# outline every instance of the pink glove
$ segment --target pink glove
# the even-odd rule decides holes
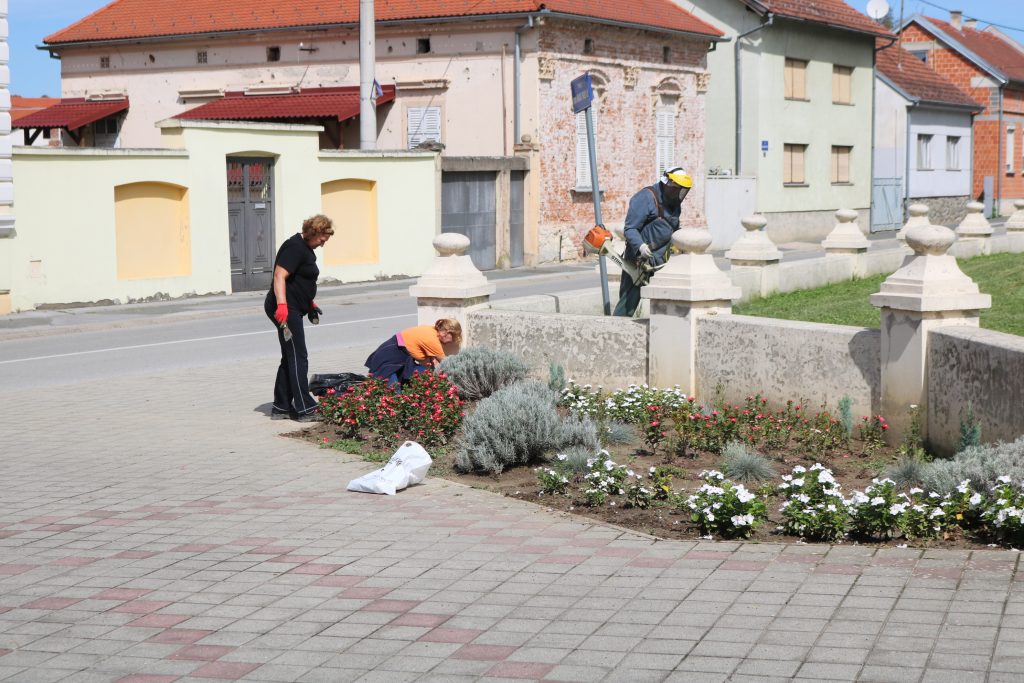
[[[274,314],[274,318],[278,323],[283,325],[287,322],[288,316],[288,307],[287,303],[279,303]]]

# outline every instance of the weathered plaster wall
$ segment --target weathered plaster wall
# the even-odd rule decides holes
[[[539,84],[540,170],[544,181],[539,202],[540,262],[577,257],[583,235],[594,223],[592,192],[577,190],[575,163],[576,143],[575,117],[571,110],[570,81],[588,71],[594,76],[597,93],[597,159],[604,222],[609,228],[622,225],[631,195],[656,181],[656,126],[655,111],[659,92],[676,96],[676,163],[685,166],[696,182],[684,203],[681,224],[695,226],[704,222],[704,141],[705,121],[703,83],[707,43],[625,29],[562,22],[543,31],[537,57],[542,65]],[[593,39],[594,53],[583,55],[584,40]],[[663,63],[663,48],[670,49],[670,63]]]
[[[547,380],[550,363],[557,363],[565,369],[568,377],[578,381],[611,388],[625,387],[632,383],[647,382],[647,322],[615,317],[479,309],[469,313],[469,336],[473,345],[508,351],[522,358],[529,366],[531,375]]]
[[[983,443],[1015,439],[1024,433],[1024,337],[970,327],[948,327],[930,333],[928,360],[928,433],[933,445],[946,454],[952,453],[959,441],[959,427],[970,403],[981,424]]]
[[[815,410],[823,404],[833,411],[844,394],[852,398],[854,414],[869,414],[878,403],[880,395],[880,331],[872,329],[729,315],[701,317],[698,323],[697,370],[699,397],[712,397],[718,385],[722,386],[726,400],[740,403],[748,394],[759,393],[776,404],[791,400],[806,400],[807,410]]]

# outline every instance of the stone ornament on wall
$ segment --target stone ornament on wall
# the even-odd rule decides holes
[[[624,72],[623,83],[626,88],[635,88],[638,82],[641,69],[635,65],[630,67],[625,67]]]
[[[555,59],[548,57],[540,57],[538,60],[538,77],[542,80],[554,80],[555,64]]]
[[[709,72],[698,73],[696,80],[696,88],[698,93],[706,93],[709,87],[711,75]]]

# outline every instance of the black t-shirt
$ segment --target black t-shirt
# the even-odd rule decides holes
[[[317,292],[317,282],[319,275],[315,253],[303,239],[301,233],[296,233],[282,244],[275,259],[275,267],[279,266],[288,271],[289,275],[286,281],[286,294],[289,310],[305,315],[310,309]],[[268,298],[275,297],[272,284]]]

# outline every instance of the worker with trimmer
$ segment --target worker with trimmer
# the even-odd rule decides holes
[[[692,177],[680,167],[673,167],[665,172],[658,182],[637,192],[630,200],[624,226],[624,235],[627,245],[622,259],[629,263],[637,263],[641,274],[651,272],[666,261],[672,235],[679,227],[681,203],[692,186]],[[619,298],[613,314],[617,316],[633,316],[639,305],[641,288],[646,284],[646,277],[641,277],[638,283],[625,271],[621,274]]]

